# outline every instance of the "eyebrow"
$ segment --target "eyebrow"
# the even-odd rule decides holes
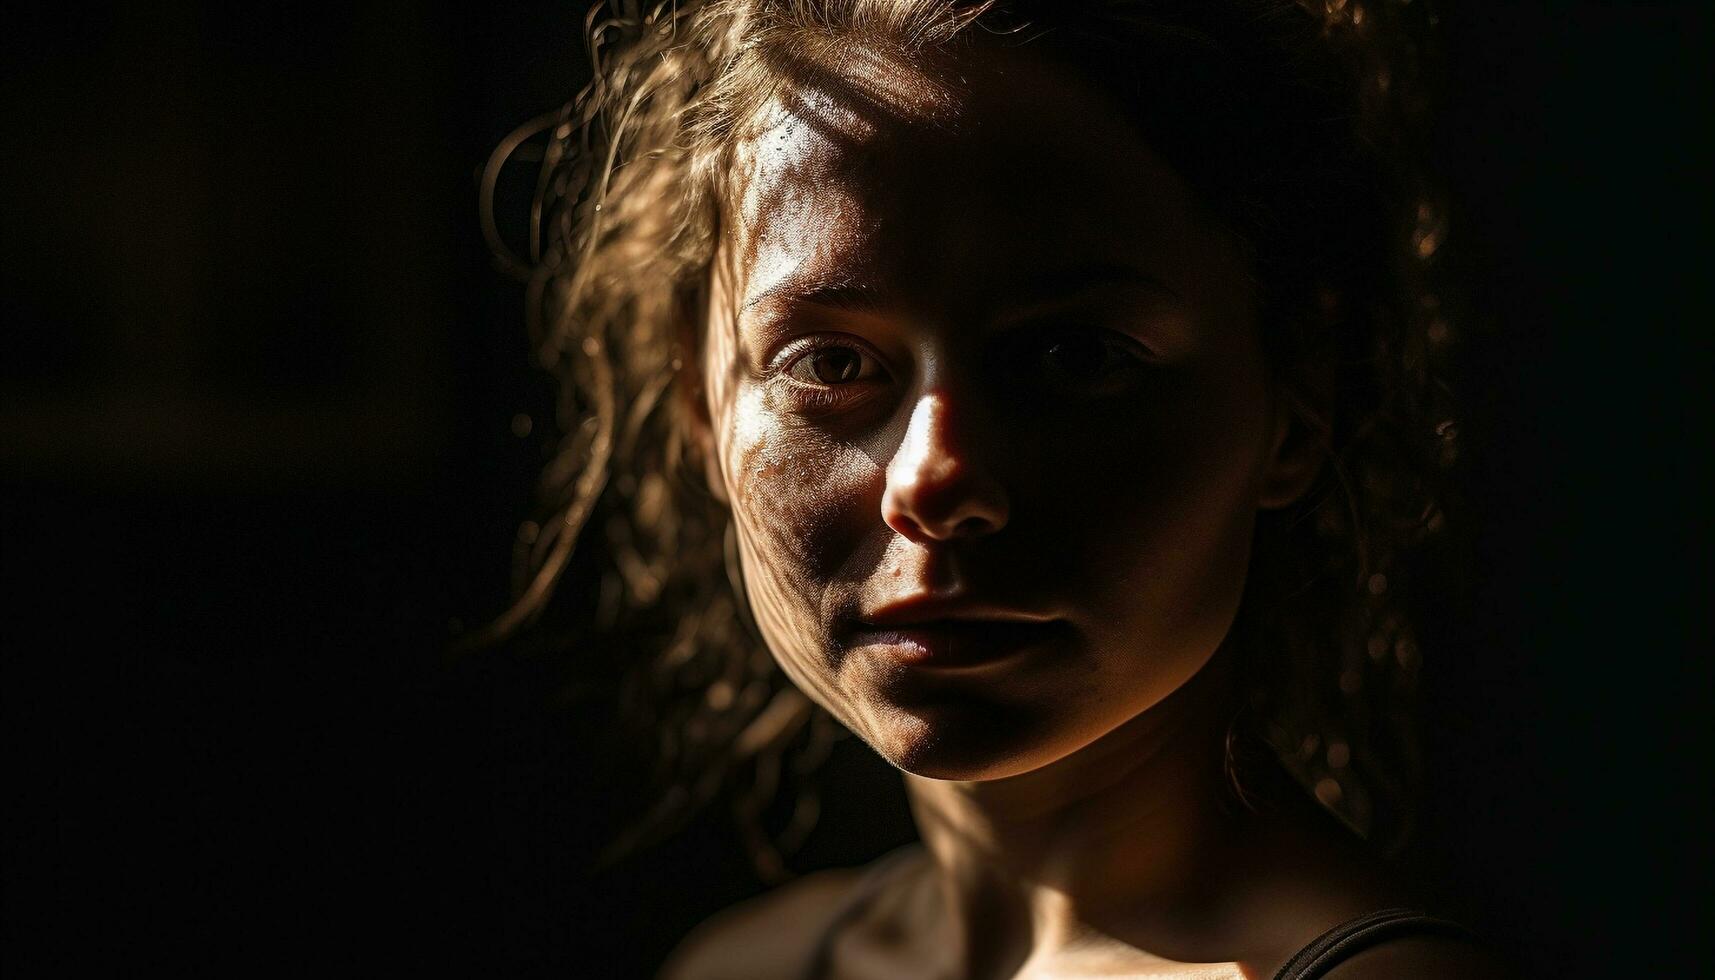
[[[1117,287],[1146,290],[1177,302],[1183,297],[1159,278],[1134,266],[1116,262],[1090,262],[1055,268],[1027,279],[1007,297],[1006,305],[1015,308],[1026,308],[1044,305],[1102,289]]]
[[[741,314],[765,302],[773,301],[859,311],[874,311],[881,306],[879,291],[872,286],[854,282],[848,279],[816,276],[791,275],[746,301],[741,308]]]
[[[1102,289],[1115,287],[1145,290],[1176,302],[1182,299],[1181,295],[1157,277],[1131,265],[1113,262],[1091,262],[1055,268],[1028,278],[1008,293],[998,305],[1012,311],[1025,310],[1049,305]],[[875,312],[883,306],[882,292],[877,288],[842,277],[799,274],[790,276],[747,300],[741,308],[741,314],[768,301],[863,312]]]

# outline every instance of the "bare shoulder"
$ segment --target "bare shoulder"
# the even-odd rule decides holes
[[[659,980],[781,980],[801,975],[820,936],[839,911],[862,873],[862,869],[841,869],[814,873],[720,912],[690,932],[668,958],[659,975]]]
[[[1250,856],[1253,870],[1246,889],[1251,899],[1245,919],[1251,923],[1268,923],[1279,941],[1267,956],[1257,957],[1255,962],[1280,964],[1307,950],[1334,927],[1355,924],[1378,913],[1424,908],[1418,883],[1401,879],[1342,829],[1336,829],[1326,814],[1301,810],[1258,834],[1258,847]],[[1513,976],[1492,953],[1471,939],[1421,929],[1381,940],[1352,954],[1321,975],[1325,980],[1508,980]]]
[[[1496,958],[1470,943],[1454,939],[1427,937],[1411,937],[1383,943],[1355,955],[1326,973],[1326,980],[1471,980],[1511,980],[1512,974],[1503,967]]]

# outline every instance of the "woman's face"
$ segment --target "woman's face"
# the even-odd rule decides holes
[[[1256,510],[1286,502],[1308,481],[1306,462],[1287,458],[1286,422],[1272,395],[1258,335],[1256,301],[1242,250],[1108,100],[1071,72],[1019,51],[990,51],[918,68],[857,52],[847,64],[768,103],[738,147],[715,269],[703,361],[713,476],[731,505],[750,602],[768,646],[793,681],[898,767],[930,778],[991,779],[1030,771],[1068,755],[1164,700],[1209,661],[1231,626],[1241,596]]]

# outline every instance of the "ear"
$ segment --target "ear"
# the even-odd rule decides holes
[[[1301,500],[1314,485],[1331,453],[1332,378],[1327,370],[1312,378],[1303,379],[1297,384],[1283,383],[1278,386],[1273,401],[1273,426],[1269,453],[1260,482],[1258,508],[1268,510],[1285,508]]]

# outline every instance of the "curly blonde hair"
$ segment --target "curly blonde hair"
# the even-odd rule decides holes
[[[472,641],[493,642],[536,620],[546,607],[580,537],[599,527],[607,561],[597,615],[599,631],[636,663],[630,701],[658,740],[662,801],[624,848],[727,789],[763,877],[776,878],[814,820],[817,799],[803,780],[785,828],[760,826],[785,774],[808,772],[826,752],[839,727],[785,682],[751,627],[733,568],[726,511],[703,486],[686,434],[707,273],[714,251],[733,135],[775,88],[853,39],[908,54],[975,43],[1023,44],[1068,64],[1120,95],[1149,141],[1247,244],[1262,294],[1264,349],[1290,393],[1296,378],[1333,378],[1327,390],[1299,389],[1298,407],[1328,453],[1322,484],[1294,509],[1263,515],[1236,636],[1254,684],[1228,739],[1238,793],[1245,797],[1245,745],[1266,745],[1314,796],[1359,832],[1386,844],[1404,839],[1416,762],[1409,699],[1420,659],[1403,603],[1407,552],[1440,524],[1435,475],[1453,459],[1453,431],[1437,369],[1450,335],[1434,282],[1445,231],[1442,202],[1419,167],[1430,12],[1405,0],[1038,0],[689,0],[652,7],[615,0],[592,9],[586,29],[594,80],[565,108],[520,128],[497,149],[485,174],[484,227],[500,263],[528,283],[529,336],[542,366],[559,380],[558,444],[540,482],[540,513],[519,534],[517,601]],[[524,256],[503,244],[490,203],[501,170],[522,146],[544,141]]]

